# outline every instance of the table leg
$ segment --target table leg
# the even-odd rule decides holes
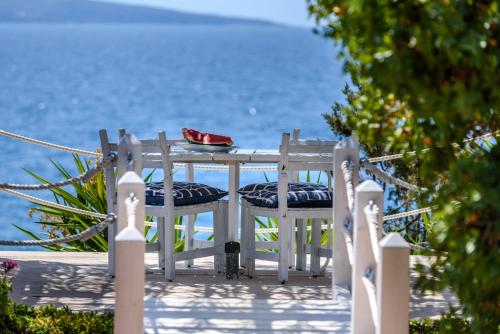
[[[195,224],[194,215],[190,215],[183,218],[187,218],[187,222],[185,232],[185,246],[184,248],[186,251],[194,249],[194,234],[195,236],[194,226]],[[194,167],[192,163],[187,163],[185,169],[185,180],[188,182],[194,182]],[[185,266],[190,268],[193,264],[195,262],[191,259],[185,261]]]
[[[228,241],[236,241],[238,238],[238,216],[239,212],[238,207],[238,199],[239,199],[237,191],[239,188],[239,182],[240,164],[237,162],[229,162],[229,186],[228,193],[229,191],[228,212],[228,230],[227,228],[228,236]]]

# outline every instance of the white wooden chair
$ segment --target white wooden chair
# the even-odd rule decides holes
[[[278,169],[278,208],[263,207],[250,203],[242,197],[242,231],[241,240],[244,258],[243,263],[246,267],[249,276],[253,277],[255,273],[255,259],[278,261],[278,279],[283,283],[288,280],[288,271],[292,264],[294,225],[298,224],[297,243],[297,268],[301,270],[305,269],[307,219],[311,218],[313,222],[312,229],[311,263],[310,268],[313,275],[320,275],[320,257],[331,257],[331,249],[321,249],[321,222],[326,219],[329,223],[333,214],[332,207],[311,207],[289,208],[287,199],[288,185],[299,170],[319,171],[326,171],[330,177],[333,170],[332,155],[336,141],[304,140],[295,139],[291,141],[289,133],[284,133],[282,137],[282,143],[280,147],[280,161]],[[256,216],[278,218],[278,242],[265,242],[255,241],[255,220]],[[257,249],[278,249],[279,253],[257,251]],[[293,136],[298,139],[298,132]]]
[[[175,277],[175,263],[179,261],[186,261],[187,266],[191,264],[193,259],[210,256],[214,256],[214,269],[218,272],[222,272],[224,264],[224,244],[227,240],[227,214],[228,206],[226,200],[217,200],[205,203],[178,206],[174,204],[173,189],[174,185],[173,176],[173,164],[171,154],[171,148],[184,139],[176,140],[167,140],[164,132],[160,132],[158,140],[141,140],[142,148],[142,169],[162,169],[164,176],[163,184],[164,192],[164,205],[146,205],[146,215],[155,217],[157,222],[158,239],[156,243],[146,245],[146,252],[159,252],[159,267],[165,270],[165,278],[171,282]],[[194,214],[203,213],[212,211],[214,224],[214,241],[199,243],[198,246],[207,246],[209,247],[198,248],[194,239]],[[188,216],[188,223],[185,227],[186,238],[185,251],[175,253],[175,218],[179,216]],[[108,230],[109,250],[109,272],[114,276],[114,238],[116,231],[112,227]],[[117,150],[117,144],[109,142],[106,130],[101,130],[100,134],[102,150],[105,155]],[[107,189],[116,189],[115,165],[110,167],[105,170]],[[116,212],[116,191],[107,191],[108,212]],[[191,182],[193,178],[192,165],[187,164],[186,179]],[[120,130],[120,138],[126,133]]]

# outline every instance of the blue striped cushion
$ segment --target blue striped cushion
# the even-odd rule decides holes
[[[227,195],[228,193],[220,189],[199,183],[185,182],[173,182],[173,187],[174,205],[177,206],[206,203],[215,201]],[[164,205],[164,186],[163,182],[146,183],[146,205],[157,205],[159,206]]]
[[[237,191],[242,195],[243,195],[260,190],[267,190],[276,191],[278,186],[278,182],[269,182],[265,183],[260,183],[250,184],[242,187]],[[289,185],[291,184],[293,183],[289,183]]]
[[[332,194],[326,186],[320,184],[304,183],[289,183],[288,186],[287,202],[289,208],[303,208],[332,207]],[[276,208],[278,207],[277,182],[251,184],[241,188],[238,192],[242,194],[242,198],[255,205],[261,207]]]

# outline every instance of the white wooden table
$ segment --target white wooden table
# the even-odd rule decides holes
[[[239,205],[238,197],[240,166],[242,164],[277,164],[280,160],[280,154],[278,150],[248,149],[235,149],[226,153],[218,153],[196,152],[177,149],[174,147],[171,154],[173,163],[190,163],[213,164],[222,164],[228,166],[228,191],[229,195],[228,220],[228,241],[236,241],[238,238],[238,203]],[[333,164],[333,154],[289,154],[289,162],[297,163],[314,160],[313,162]],[[161,156],[157,154],[146,154],[145,159],[151,160],[151,165],[156,167],[161,168]],[[157,161],[158,166],[154,166]]]

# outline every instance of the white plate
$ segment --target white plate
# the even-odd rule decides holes
[[[229,146],[209,145],[201,144],[181,143],[176,144],[183,149],[188,151],[201,152],[228,152],[232,150],[237,148],[237,146]]]

